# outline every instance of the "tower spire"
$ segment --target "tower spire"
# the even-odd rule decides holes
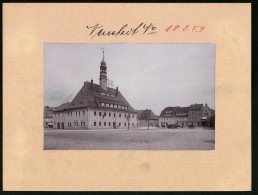
[[[106,63],[104,59],[104,48],[102,48],[103,50],[103,58],[101,62],[100,71],[100,76],[99,81],[100,79],[100,85],[102,89],[107,90],[107,68]]]

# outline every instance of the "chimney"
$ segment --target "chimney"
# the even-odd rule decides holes
[[[118,87],[116,87],[116,97],[118,94]]]
[[[93,79],[91,79],[90,89],[91,88],[92,90],[93,86]]]

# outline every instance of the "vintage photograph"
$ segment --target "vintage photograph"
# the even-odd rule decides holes
[[[51,150],[215,150],[215,67],[216,45],[212,44],[63,44],[45,43],[44,48],[44,150]]]

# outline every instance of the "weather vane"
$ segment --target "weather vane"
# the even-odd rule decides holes
[[[114,87],[114,83],[112,79],[111,81],[108,77],[107,82],[108,87]]]

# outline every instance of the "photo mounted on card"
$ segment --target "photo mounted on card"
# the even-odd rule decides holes
[[[123,150],[205,150],[215,149],[215,65],[215,44],[45,44],[44,80],[45,84],[44,93],[45,98],[44,107],[44,149],[80,149],[103,150],[112,149]]]
[[[81,4],[12,4],[4,3],[3,8],[3,63],[4,67],[3,126],[3,188],[7,191],[19,190],[38,191],[132,191],[223,191],[234,190],[247,191],[251,189],[251,52],[251,4],[128,4],[124,3],[106,4],[85,3]]]

